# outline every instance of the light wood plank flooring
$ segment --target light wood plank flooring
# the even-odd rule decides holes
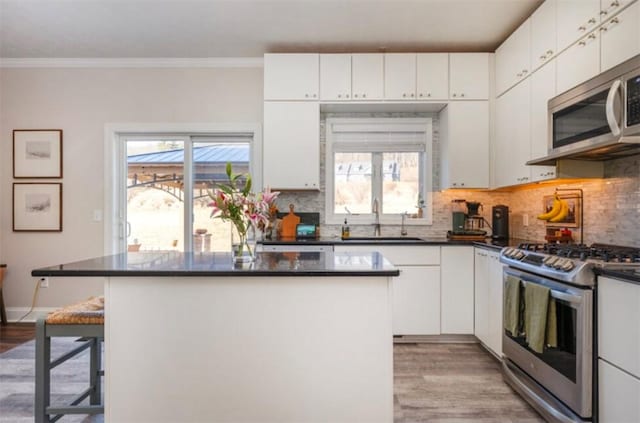
[[[545,421],[502,380],[499,362],[478,344],[395,344],[394,349],[394,422],[399,423],[417,422],[444,423],[484,422],[524,423],[543,422]]]
[[[543,422],[545,421],[503,382],[498,362],[478,344],[395,344],[394,349],[394,422],[399,423],[419,422],[440,423],[464,423],[469,422],[492,423],[524,423]],[[10,324],[0,328],[0,353],[5,351],[34,338],[35,333],[33,324]],[[83,421],[100,422],[103,416],[95,416]]]

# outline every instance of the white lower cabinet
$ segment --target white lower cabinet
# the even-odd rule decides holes
[[[468,246],[442,246],[441,251],[441,314],[440,331],[444,334],[473,334],[474,328],[474,247]]]
[[[597,282],[598,292],[598,363],[599,421],[606,423],[633,423],[640,422],[640,285],[625,281],[607,277],[599,277]]]
[[[488,345],[489,333],[488,306],[489,286],[488,251],[480,248],[475,248],[474,256],[474,274],[475,284],[474,313],[475,317],[474,334],[483,344]]]
[[[503,292],[502,265],[499,260],[499,252],[489,250],[488,255],[489,283],[488,303],[489,311],[488,320],[489,336],[487,345],[497,356],[502,357],[503,315]]]
[[[436,335],[440,333],[440,266],[398,266],[400,270],[400,276],[393,279],[393,335]]]
[[[605,423],[635,423],[640,422],[640,380],[625,372],[600,359],[598,363],[599,421]]]
[[[481,248],[475,248],[474,274],[475,278],[475,323],[474,334],[483,344],[499,357],[502,355],[502,334],[503,330],[502,317],[502,266],[499,260],[499,252],[491,251]]]
[[[400,276],[395,278],[392,285],[393,295],[393,335],[404,335],[474,334],[474,248],[470,246],[409,246],[363,245],[355,246],[335,245],[334,251],[378,251],[393,264],[400,269]]]

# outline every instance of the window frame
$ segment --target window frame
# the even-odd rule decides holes
[[[104,254],[114,254],[126,252],[126,241],[127,155],[126,146],[127,140],[161,140],[167,138],[184,140],[184,180],[185,186],[184,219],[183,217],[185,239],[184,252],[193,252],[193,241],[191,234],[193,227],[193,158],[192,149],[194,144],[205,142],[207,137],[241,134],[251,136],[250,147],[250,171],[253,182],[253,189],[258,190],[262,187],[262,124],[106,124],[104,152],[105,159],[104,182],[104,204],[103,208],[104,224]],[[187,201],[187,192],[189,192],[189,201]]]
[[[326,118],[325,181],[325,223],[330,224],[342,224],[346,218],[350,224],[373,224],[375,219],[373,213],[335,213],[334,206],[335,184],[334,175],[335,171],[334,156],[335,152],[345,152],[335,148],[337,131],[333,131],[334,125],[354,125],[354,128],[361,128],[361,132],[377,132],[381,130],[390,132],[394,131],[401,132],[410,126],[414,128],[418,125],[423,128],[424,149],[420,171],[421,175],[421,192],[425,207],[422,218],[416,218],[406,219],[405,225],[431,225],[433,220],[433,199],[432,186],[434,166],[433,153],[433,123],[431,118],[427,117],[419,118]],[[372,202],[376,192],[383,193],[381,172],[374,170],[382,166],[382,152],[376,152],[372,149],[368,152],[372,153],[372,165],[373,169],[372,184]],[[380,213],[379,218],[381,224],[401,224],[402,214],[398,213]],[[410,210],[409,213],[413,213],[418,210]],[[380,206],[383,211],[381,198]]]

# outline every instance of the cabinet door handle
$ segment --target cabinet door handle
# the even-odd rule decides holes
[[[588,20],[588,24],[594,24],[596,23],[596,19],[595,18],[591,18]]]
[[[601,10],[600,13],[601,16],[607,15],[609,13],[605,10]]]
[[[453,97],[457,97],[457,94],[455,93],[453,93]]]
[[[599,28],[599,31],[603,32],[607,31],[607,27],[603,26]]]
[[[547,55],[542,55],[538,58],[542,61],[544,61],[547,57]]]
[[[553,50],[548,50],[546,53],[549,57],[553,55]]]
[[[463,93],[462,92],[460,96],[462,97],[465,97],[465,94]]]
[[[523,75],[525,75],[529,72],[525,69],[523,69],[522,72]]]
[[[431,93],[427,93],[427,97],[431,97]]]
[[[411,95],[410,93],[410,97],[414,98],[412,97],[416,96],[412,93]]]
[[[354,98],[358,98],[358,94],[354,94]]]
[[[340,94],[337,95],[338,98],[342,98],[342,95]]]
[[[419,97],[422,98],[423,96],[423,94],[421,93],[419,93]]]
[[[584,26],[580,26],[578,29],[578,30],[584,32],[582,31],[586,31],[586,26],[582,25]]]
[[[619,21],[618,17],[614,17],[616,18],[611,19],[610,24],[615,24],[619,23]]]
[[[616,7],[620,6],[620,5],[619,1],[615,0],[610,4],[610,7]]]
[[[349,98],[349,94],[346,94],[345,97],[348,98]]]
[[[517,76],[519,78],[523,76],[522,73],[518,73]]]
[[[591,39],[595,39],[596,37],[597,36],[593,33],[589,35],[588,38]]]
[[[578,43],[580,46],[584,46],[586,45],[586,41],[582,40]]]
[[[362,94],[362,97],[365,98],[366,98],[366,94]]]

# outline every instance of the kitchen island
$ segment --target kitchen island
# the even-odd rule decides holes
[[[346,421],[393,422],[393,382],[391,278],[400,272],[377,252],[365,253],[258,253],[256,262],[244,267],[234,265],[229,254],[207,253],[150,252],[122,254],[34,270],[31,275],[55,277],[86,276],[104,277],[105,283],[105,421],[110,422],[170,422],[249,421],[272,422]]]

